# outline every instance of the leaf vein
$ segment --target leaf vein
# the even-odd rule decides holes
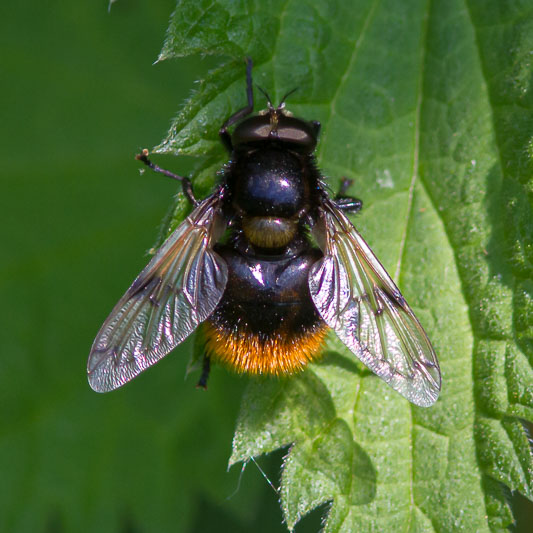
[[[335,111],[336,103],[340,93],[346,82],[348,75],[353,68],[357,59],[359,50],[370,24],[374,17],[377,7],[380,3],[380,0],[375,0],[367,15],[360,34],[354,42],[353,50],[347,65],[346,69],[341,77],[340,81],[331,99],[330,106],[330,112],[327,120],[327,124],[321,129],[325,132],[317,154],[317,159],[320,159],[321,155],[326,144],[326,140],[327,134],[332,117],[335,115]]]

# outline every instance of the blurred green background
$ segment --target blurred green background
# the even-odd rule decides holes
[[[183,380],[191,342],[128,386],[107,396],[90,391],[85,376],[86,359],[93,339],[104,318],[148,260],[146,252],[156,240],[159,226],[177,190],[175,183],[148,173],[141,175],[133,157],[139,148],[155,146],[163,137],[172,118],[200,77],[217,62],[195,58],[152,65],[160,50],[174,0],[122,0],[111,7],[103,0],[88,2],[9,3],[3,6],[2,42],[2,214],[0,404],[0,532],[116,532],[285,531],[275,494],[254,465],[249,465],[241,478],[238,469],[226,472],[240,396],[246,381],[215,367],[207,394],[195,390],[196,375]],[[260,462],[275,484],[283,452]],[[298,532],[319,530],[321,508],[296,527]],[[191,168],[191,161],[159,158],[163,165],[182,173]],[[525,514],[523,531],[529,531]]]
[[[5,4],[2,27],[2,236],[0,398],[0,532],[249,531],[284,531],[276,496],[253,464],[247,468],[239,487],[239,468],[226,472],[235,422],[244,380],[215,367],[207,394],[195,389],[196,375],[183,382],[191,343],[125,388],[108,395],[97,395],[87,386],[85,364],[92,341],[104,318],[148,260],[146,252],[156,241],[158,229],[177,191],[176,183],[148,172],[141,176],[134,154],[141,148],[155,146],[165,134],[171,119],[201,76],[215,63],[197,58],[152,65],[160,51],[174,0],[120,1],[109,10],[105,0],[94,2],[38,2]],[[175,171],[187,171],[191,162],[158,158]],[[276,479],[278,466],[269,473]]]

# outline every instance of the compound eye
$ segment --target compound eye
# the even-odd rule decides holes
[[[296,148],[309,152],[311,152],[315,149],[317,141],[315,133],[312,124],[309,123],[303,120],[292,117],[282,116],[279,120],[277,131],[277,136],[280,141],[294,146]]]
[[[274,114],[270,113],[254,116],[246,119],[237,126],[232,136],[232,142],[235,147],[266,141],[277,141],[297,151],[308,153],[314,152],[317,142],[317,128],[313,123],[279,113],[274,110]]]
[[[303,145],[311,143],[315,141],[309,136],[308,132],[301,128],[287,126],[289,127],[282,127],[278,129],[278,135],[279,139],[285,142],[301,144]]]
[[[265,141],[269,139],[271,134],[271,127],[270,120],[268,115],[261,115],[248,118],[239,124],[236,128],[232,136],[232,141],[234,146],[261,141]]]

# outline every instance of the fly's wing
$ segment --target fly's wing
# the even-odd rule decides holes
[[[101,328],[93,344],[88,362],[88,377],[91,387],[98,392],[106,392],[121,386],[158,361],[191,334],[198,325],[209,317],[222,297],[227,281],[227,267],[224,260],[211,249],[217,227],[219,195],[215,194],[204,200],[165,242],[115,307]]]
[[[360,360],[389,385],[414,404],[421,406],[430,406],[437,400],[441,385],[440,371],[435,352],[419,321],[386,271],[346,216],[329,200],[325,200],[322,209],[318,239],[323,241],[324,257],[312,266],[309,276],[309,286],[313,301],[321,317],[336,333],[339,338]]]

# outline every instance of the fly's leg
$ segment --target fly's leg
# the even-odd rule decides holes
[[[223,124],[219,131],[220,139],[230,154],[233,149],[231,138],[231,136],[227,130],[232,125],[253,112],[254,101],[253,100],[252,69],[253,64],[251,58],[246,58],[246,78],[247,86],[246,90],[247,96],[247,105],[228,118]]]
[[[206,354],[204,354],[203,361],[202,373],[196,387],[205,390],[207,390],[207,383],[210,371],[210,357]]]
[[[362,208],[363,204],[361,200],[354,197],[336,197],[334,201],[337,207],[341,210],[347,213],[354,214],[359,212]]]
[[[346,196],[346,193],[349,187],[353,184],[353,180],[343,177],[339,191],[334,200],[337,207],[341,210],[347,213],[355,213],[359,212],[362,208],[363,203],[360,199],[350,196]]]
[[[184,194],[191,204],[196,207],[199,203],[194,196],[190,179],[186,177],[180,176],[171,172],[160,167],[154,163],[148,158],[149,152],[146,148],[141,153],[136,155],[136,159],[142,162],[154,171],[181,182],[183,191]]]

